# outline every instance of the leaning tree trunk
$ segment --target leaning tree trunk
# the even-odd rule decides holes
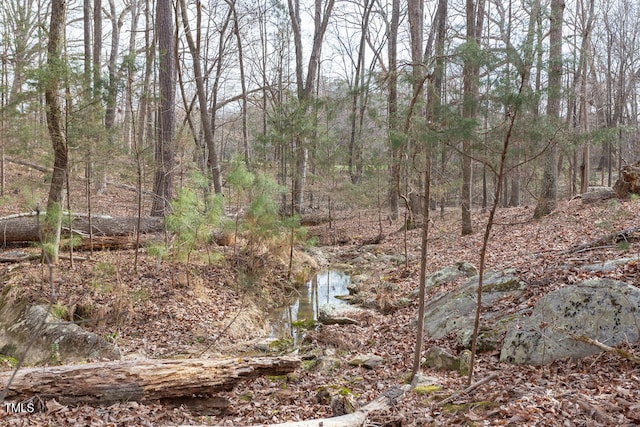
[[[63,116],[60,95],[60,77],[64,69],[62,54],[64,38],[66,13],[66,0],[52,0],[47,64],[48,70],[48,77],[45,92],[47,126],[53,147],[54,155],[54,164],[47,204],[47,213],[42,231],[45,253],[49,257],[48,261],[55,265],[58,261],[62,209],[64,202],[64,193],[67,176],[68,160],[68,150],[66,136],[63,126]]]

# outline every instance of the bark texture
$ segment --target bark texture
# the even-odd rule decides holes
[[[215,359],[158,360],[136,360],[94,363],[80,365],[22,369],[18,372],[8,390],[7,400],[23,400],[37,395],[43,400],[54,398],[63,404],[92,403],[105,403],[121,401],[150,401],[162,399],[172,399],[219,392],[230,390],[240,381],[265,375],[282,375],[293,371],[300,365],[300,359],[289,356],[271,358],[267,357]],[[5,387],[12,372],[2,372],[0,376],[0,390]]]
[[[36,214],[23,214],[0,218],[0,243],[4,244],[16,242],[35,242],[40,241],[40,229],[44,220],[38,218]],[[132,236],[136,234],[137,218],[133,217],[95,217],[91,218],[91,227],[94,237],[107,236]],[[164,222],[162,218],[156,217],[147,217],[142,219],[140,226],[140,233],[152,233],[164,231]],[[89,217],[74,217],[70,227],[62,227],[67,234],[71,232],[82,235],[89,235]]]
[[[621,171],[619,180],[615,184],[614,189],[619,198],[624,198],[632,194],[640,195],[640,160],[634,164],[625,166]]]
[[[48,47],[47,52],[47,64],[50,75],[45,90],[46,113],[47,125],[54,152],[54,163],[47,203],[47,215],[43,229],[42,239],[49,247],[48,254],[50,263],[56,264],[58,260],[58,250],[60,235],[61,218],[60,213],[64,204],[64,191],[67,177],[68,161],[68,148],[63,118],[63,110],[60,97],[61,83],[61,76],[64,69],[62,54],[65,36],[66,0],[52,0],[52,6]]]
[[[563,0],[552,0],[551,5],[549,39],[549,66],[547,115],[551,124],[555,125],[559,119],[560,113],[562,82],[562,35],[563,15],[565,4]],[[558,149],[555,141],[551,141],[545,157],[544,168],[541,185],[541,192],[534,213],[534,218],[540,218],[549,214],[557,207],[558,156]]]
[[[151,216],[167,216],[171,211],[170,203],[173,196],[173,181],[175,165],[175,89],[176,85],[174,45],[175,32],[174,27],[173,6],[171,0],[158,0],[156,10],[156,30],[158,39],[159,61],[159,88],[160,100],[158,114],[158,139],[155,145],[155,153],[156,169],[154,181],[154,190],[155,196],[151,212]]]

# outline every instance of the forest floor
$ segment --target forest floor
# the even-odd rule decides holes
[[[264,313],[257,303],[263,293],[254,287],[238,284],[234,266],[224,262],[188,266],[161,261],[142,250],[136,270],[131,249],[75,254],[81,258],[72,265],[65,259],[55,271],[58,299],[67,307],[89,305],[100,319],[85,326],[117,344],[125,358],[213,357],[233,354],[259,335],[269,333],[263,328]],[[330,417],[333,409],[318,396],[321,389],[348,390],[359,405],[367,403],[388,388],[402,385],[411,369],[414,348],[417,302],[414,298],[410,305],[390,311],[375,311],[358,325],[324,326],[310,333],[306,344],[338,360],[332,369],[300,369],[287,377],[266,377],[239,384],[232,392],[223,394],[232,404],[218,415],[198,416],[185,407],[171,408],[155,403],[122,402],[107,406],[70,406],[49,402],[49,411],[27,415],[10,414],[0,407],[0,426],[154,426],[188,424],[243,426]],[[406,393],[390,410],[370,416],[367,426],[469,425],[514,425],[587,426],[640,424],[640,367],[606,352],[578,360],[557,361],[545,366],[517,366],[500,363],[496,351],[477,355],[475,381],[498,372],[498,377],[443,406],[437,402],[465,388],[467,379],[456,372],[423,369],[423,374],[436,378],[441,388],[432,394]],[[640,263],[631,263],[609,273],[584,273],[577,267],[610,259],[640,255],[638,236],[627,244],[608,245],[568,254],[567,250],[640,223],[640,201],[608,201],[591,204],[575,200],[561,202],[555,212],[540,220],[533,220],[533,206],[498,210],[487,253],[488,269],[512,269],[528,287],[532,302],[548,291],[595,276],[616,278],[640,287]],[[358,270],[370,278],[363,285],[390,302],[411,295],[418,285],[421,230],[400,231],[402,222],[379,221],[378,212],[346,209],[333,213],[335,221],[308,228],[320,240],[318,247],[331,263],[348,264],[365,250],[379,254],[402,255],[407,251],[409,263],[373,263]],[[473,215],[475,233],[461,238],[458,210],[447,210],[442,217],[434,213],[430,222],[427,271],[431,273],[461,260],[477,265],[488,215],[478,210]],[[50,286],[47,268],[34,261],[3,266],[3,283],[9,276],[35,301],[47,301]],[[373,370],[347,364],[355,354],[374,354],[384,357],[384,365]],[[436,344],[458,354],[454,336],[439,340],[425,338],[425,349]],[[118,195],[96,202],[96,212],[117,214],[108,208],[118,205]],[[377,244],[362,246],[376,237],[381,226],[385,238]],[[427,299],[446,290],[450,284],[430,289]],[[1,215],[16,213],[17,206],[3,205]],[[629,343],[627,349],[640,356],[640,343]]]

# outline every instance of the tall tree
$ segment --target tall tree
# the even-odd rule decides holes
[[[26,78],[26,71],[40,55],[46,40],[39,36],[41,30],[46,24],[46,12],[49,3],[41,0],[11,0],[0,2],[0,13],[3,21],[0,23],[3,42],[7,51],[5,58],[7,65],[11,70],[11,76],[12,80],[8,88],[7,109],[12,113],[16,111]]]
[[[562,34],[563,16],[565,5],[564,0],[551,0],[549,36],[549,66],[547,108],[547,116],[552,126],[558,126],[558,121],[560,114],[560,110],[562,82]],[[551,141],[551,145],[548,149],[545,158],[543,175],[541,185],[541,192],[534,213],[534,218],[540,218],[550,213],[556,208],[557,200],[558,156],[558,150],[556,141]]]
[[[463,79],[463,119],[470,121],[476,121],[479,87],[479,75],[480,71],[479,60],[480,45],[484,19],[485,0],[466,0],[466,46],[464,54]],[[461,202],[462,224],[462,235],[467,235],[473,233],[473,227],[471,219],[472,185],[472,165],[471,148],[473,132],[469,132],[463,139],[462,148],[462,187]]]
[[[576,102],[569,102],[567,116],[569,120],[573,120],[572,126],[580,126],[585,135],[589,132],[589,124],[587,112],[587,96],[588,58],[591,53],[591,35],[594,19],[595,0],[589,0],[588,7],[585,11],[585,6],[583,2],[577,2],[576,7],[580,8],[578,15],[580,17],[582,26],[580,47],[579,52],[578,68],[575,72],[573,82],[573,99],[579,98],[579,106],[574,105]],[[582,160],[580,168],[580,193],[584,193],[588,192],[590,167],[589,163],[590,153],[590,144],[587,140],[583,145],[582,150]],[[579,92],[579,96],[574,95]]]
[[[196,1],[196,31],[197,37],[195,41],[190,26],[185,0],[179,0],[179,4],[186,38],[190,53],[193,61],[192,63],[196,86],[196,94],[198,101],[201,123],[206,146],[209,147],[209,162],[214,192],[218,195],[222,190],[220,171],[212,124],[208,111],[208,101],[205,86],[205,78],[201,61],[201,29],[202,7],[200,0]],[[230,18],[231,14],[231,10],[229,10],[226,23]],[[225,23],[225,28],[229,24]]]
[[[233,15],[234,27],[234,32],[236,40],[236,44],[238,53],[238,60],[239,74],[242,93],[242,109],[241,113],[242,121],[242,147],[245,164],[249,167],[250,160],[248,140],[248,128],[247,117],[248,113],[247,86],[247,80],[245,71],[243,45],[240,30],[240,22],[235,1],[227,0],[228,3]]]
[[[146,141],[151,137],[150,124],[153,121],[148,118],[151,116],[151,101],[153,97],[150,92],[151,82],[151,78],[155,61],[156,50],[153,42],[154,38],[152,30],[153,24],[151,5],[151,0],[145,0],[145,25],[144,38],[146,49],[144,74],[142,83],[139,107],[138,112],[137,125],[138,129],[134,130],[137,134],[136,138],[140,146],[144,146]]]
[[[360,181],[363,171],[363,163],[361,141],[358,140],[358,125],[360,125],[360,133],[362,130],[363,115],[365,107],[365,54],[366,40],[370,16],[372,9],[375,4],[373,0],[365,0],[362,6],[363,10],[360,23],[360,38],[356,58],[351,58],[355,63],[355,73],[352,86],[350,120],[349,153],[349,173],[352,183],[356,184]]]
[[[414,113],[414,105],[421,105],[418,100],[422,98],[424,80],[423,47],[423,27],[424,5],[423,0],[408,0],[408,13],[411,43],[411,53],[413,77],[412,83],[413,89],[413,96],[405,127],[405,131],[409,134],[411,131],[410,127]],[[426,168],[424,174],[425,197],[422,208],[424,216],[423,226],[420,276],[419,311],[412,374],[412,380],[420,369],[423,343],[425,301],[427,245],[429,207],[428,203],[430,188],[430,149],[426,148]]]
[[[173,194],[173,183],[175,160],[175,92],[176,84],[174,46],[175,38],[174,29],[173,8],[171,0],[158,0],[156,7],[156,32],[158,43],[159,73],[159,94],[160,98],[158,114],[158,131],[154,154],[156,165],[153,191],[154,195],[151,212],[151,216],[167,216],[170,212],[170,204]]]
[[[297,96],[300,106],[305,114],[308,110],[314,90],[315,82],[319,65],[322,45],[335,0],[314,0],[314,25],[313,40],[306,71],[306,78],[304,74],[303,51],[300,5],[300,0],[287,0],[293,35],[295,51],[295,68]],[[294,170],[293,209],[297,212],[301,212],[304,199],[304,189],[306,180],[308,160],[308,148],[302,137],[296,137],[294,143],[295,166]]]
[[[124,63],[124,67],[126,72],[125,99],[124,132],[124,137],[127,146],[130,152],[133,146],[134,132],[135,132],[134,125],[135,122],[133,108],[134,102],[133,98],[134,94],[134,80],[136,69],[135,63],[136,53],[136,41],[138,29],[138,24],[140,13],[140,0],[131,0],[129,9],[131,15],[129,44],[127,56]]]
[[[47,210],[43,233],[44,248],[50,263],[57,264],[62,216],[62,210],[64,203],[68,164],[68,148],[65,130],[63,126],[64,122],[61,99],[61,83],[64,70],[63,45],[65,37],[67,0],[52,0],[52,4],[47,52],[47,75],[45,89],[46,113],[47,125],[53,148],[54,156],[54,164],[47,204]]]
[[[400,4],[399,0],[392,0],[392,7],[391,20],[388,26],[389,39],[388,42],[388,55],[389,59],[388,78],[388,95],[387,99],[388,109],[388,134],[391,156],[390,177],[391,181],[389,198],[390,208],[390,218],[394,220],[398,219],[399,211],[400,179],[400,148],[401,142],[398,136],[398,62],[397,52],[398,30],[400,15]]]

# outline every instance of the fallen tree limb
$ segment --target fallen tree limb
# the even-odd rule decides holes
[[[409,389],[408,385],[401,388],[393,388],[386,391],[377,398],[352,413],[336,417],[291,422],[269,425],[271,427],[316,427],[320,426],[325,427],[359,427],[364,425],[369,415],[375,412],[385,410],[389,408],[398,401],[398,399]],[[266,427],[264,423],[252,427]],[[188,426],[184,425],[178,427],[205,427],[203,426]]]
[[[608,234],[591,242],[575,246],[563,252],[566,254],[573,254],[600,247],[618,243],[622,241],[628,241],[632,239],[632,234],[640,232],[640,225],[635,227],[632,227],[616,232]]]
[[[5,158],[8,162],[31,168],[43,173],[47,173],[51,172],[51,170],[47,168],[34,163],[24,161],[19,159],[10,158],[6,157],[8,158]]]
[[[452,401],[464,394],[466,394],[472,391],[476,388],[498,377],[500,375],[497,373],[492,373],[492,374],[480,380],[464,389],[453,394],[453,395],[438,402],[438,405],[443,405]]]
[[[610,353],[628,360],[637,365],[640,365],[640,357],[621,349],[609,346],[586,336],[580,335],[571,334],[570,336],[574,339],[594,346],[606,352]]]
[[[55,367],[20,369],[7,391],[7,399],[20,401],[37,395],[43,400],[54,398],[63,404],[92,403],[107,403],[119,401],[149,401],[190,397],[194,395],[203,395],[230,390],[239,382],[246,379],[267,375],[282,375],[293,371],[300,365],[300,358],[288,356],[275,357],[234,358],[220,359],[142,360],[119,361]],[[2,372],[0,376],[0,390],[4,389],[12,372]]]

